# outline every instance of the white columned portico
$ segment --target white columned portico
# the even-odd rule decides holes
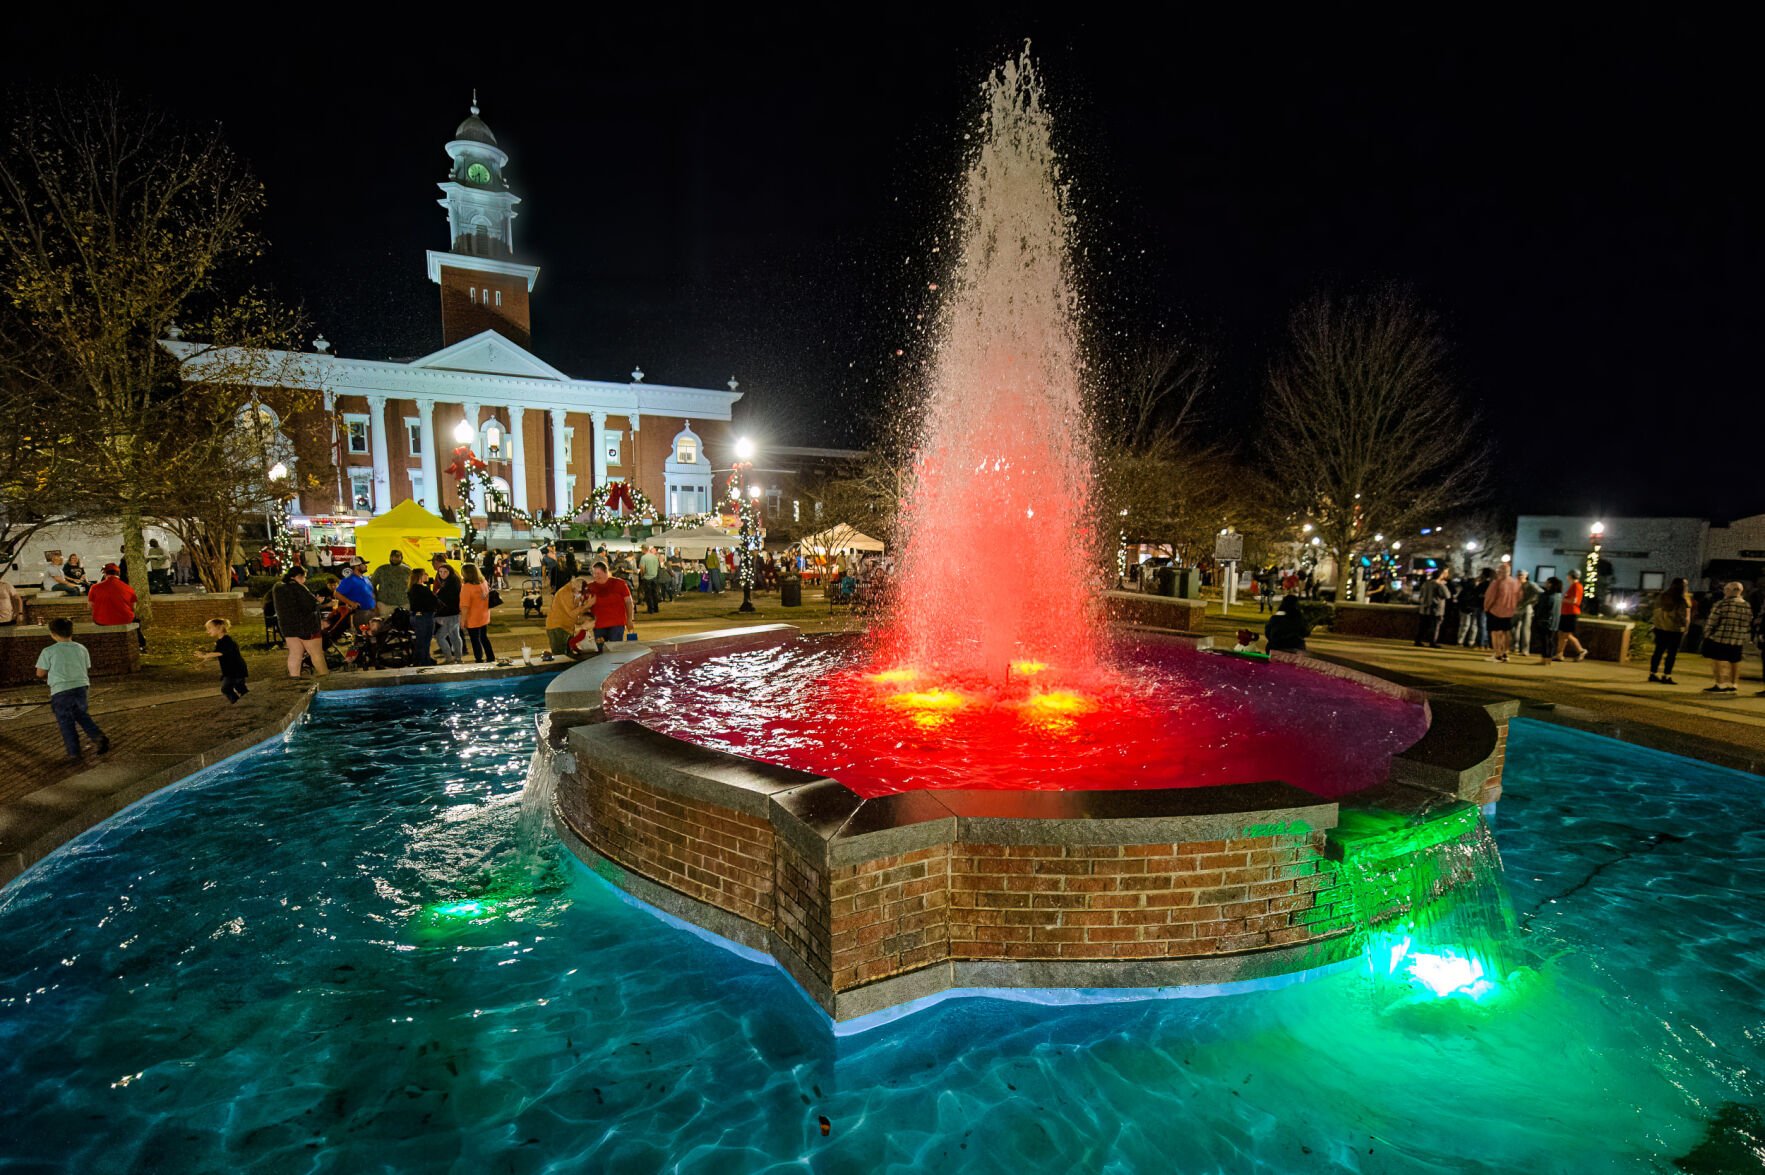
[[[595,411],[590,414],[593,425],[591,442],[593,446],[592,461],[593,484],[596,489],[605,484],[607,480],[605,429],[608,414],[603,411]]]
[[[422,505],[432,513],[439,513],[441,505],[434,421],[435,400],[431,398],[419,398],[415,401],[419,419],[422,477]]]
[[[471,428],[473,435],[467,446],[471,452],[482,457],[482,445],[478,436],[480,421],[480,404],[468,402],[462,405],[465,423]],[[472,514],[481,516],[485,514],[484,497],[481,484],[475,483],[476,487],[471,504],[461,503],[467,506]]]
[[[390,483],[388,447],[386,437],[386,415],[387,399],[386,395],[370,394],[365,397],[370,412],[369,435],[372,465],[373,491],[372,514],[379,515],[386,513],[390,507]]]
[[[512,404],[509,408],[510,417],[508,443],[511,466],[511,501],[515,510],[525,512],[528,508],[523,425],[525,408],[518,404]]]
[[[552,431],[552,479],[554,514],[563,516],[573,508],[575,503],[567,501],[566,460],[565,442],[566,410],[562,408],[552,408],[550,412]]]

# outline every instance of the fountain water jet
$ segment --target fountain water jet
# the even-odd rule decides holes
[[[940,317],[938,350],[930,371],[913,492],[905,509],[901,583],[946,583],[957,555],[981,567],[1021,569],[1026,582],[1048,583],[1048,591],[997,592],[983,606],[950,592],[940,601],[916,601],[884,624],[879,645],[885,662],[1005,684],[1012,661],[1034,661],[1069,673],[1096,665],[1097,616],[1088,568],[1091,463],[1070,256],[1071,224],[1042,86],[1026,49],[987,82],[979,143],[967,170],[956,267]]]

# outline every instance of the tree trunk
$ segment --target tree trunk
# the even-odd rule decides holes
[[[123,553],[128,565],[128,582],[137,595],[135,614],[137,621],[144,630],[151,626],[153,615],[149,584],[142,514],[137,503],[130,501],[124,505],[122,520]]]

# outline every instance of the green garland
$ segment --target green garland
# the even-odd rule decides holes
[[[593,525],[608,526],[630,522],[644,526],[655,526],[662,523],[677,527],[697,527],[716,517],[715,513],[674,516],[665,516],[641,490],[627,483],[619,483],[621,497],[629,500],[632,507],[628,515],[608,504],[614,492],[613,483],[598,486],[573,509],[560,516],[542,518],[528,511],[514,508],[508,497],[490,476],[488,466],[465,445],[454,451],[454,462],[446,471],[455,475],[460,507],[457,514],[463,528],[462,557],[469,559],[477,555],[477,531],[471,517],[474,492],[481,488],[490,508],[533,530],[557,532],[585,513]]]

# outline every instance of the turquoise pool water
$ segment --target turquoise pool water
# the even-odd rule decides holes
[[[738,959],[619,900],[597,878],[549,853],[532,880],[514,841],[541,682],[513,688],[461,687],[326,697],[292,737],[155,798],[60,851],[0,895],[0,1169],[94,1171],[1006,1171],[1652,1171],[1737,1169],[1765,1070],[1765,826],[1756,778],[1536,723],[1515,723],[1498,829],[1531,976],[1482,1007],[1451,1000],[1390,1005],[1360,973],[1227,998],[1047,1007],[987,999],[952,1000],[884,1028],[838,1040],[778,970]],[[487,903],[452,919],[435,910],[466,899]]]

